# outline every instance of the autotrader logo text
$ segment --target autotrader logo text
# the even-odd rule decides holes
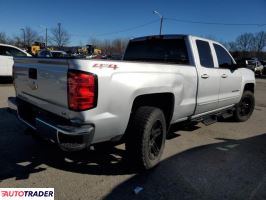
[[[14,199],[25,200],[23,199],[32,200],[54,200],[54,188],[0,188],[0,194],[1,200],[8,199]]]

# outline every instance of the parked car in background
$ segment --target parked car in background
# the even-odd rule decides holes
[[[22,57],[31,56],[30,54],[17,47],[11,45],[3,44],[0,43],[0,76],[8,76],[6,77],[12,76],[12,72],[13,64],[14,64],[13,57]]]
[[[68,54],[64,51],[54,50],[44,49],[40,51],[39,51],[37,55],[37,57],[46,58],[63,58],[68,57]]]
[[[266,75],[266,60],[262,60],[261,62],[263,66],[263,74]]]
[[[51,51],[52,57],[59,58],[68,57],[68,55],[65,51],[61,51],[57,50],[59,51],[53,50]]]
[[[251,68],[254,72],[256,75],[261,76],[262,76],[263,72],[263,68],[264,68],[260,61],[254,60],[248,60],[247,63],[247,65],[251,67]]]
[[[262,76],[264,68],[261,62],[258,60],[254,58],[255,59],[249,58],[251,59],[242,59],[238,61],[238,64],[242,66],[252,70],[255,74],[256,75],[258,76]]]
[[[37,54],[37,57],[45,58],[49,58],[53,57],[53,56],[50,50],[46,49],[42,49],[44,50],[40,50]]]

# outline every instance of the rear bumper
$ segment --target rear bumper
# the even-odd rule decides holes
[[[52,114],[47,112],[28,103],[14,97],[8,97],[8,103],[9,109],[14,110],[12,111],[17,111],[18,117],[21,121],[29,127],[35,130],[37,134],[46,139],[50,141],[59,145],[62,150],[69,151],[76,151],[84,149],[88,147],[91,143],[93,139],[95,129],[93,125],[89,124],[74,124],[69,121],[65,120],[57,119],[60,118]],[[30,112],[35,114],[28,113]],[[23,112],[27,112],[26,114]],[[29,119],[29,115],[31,116]]]

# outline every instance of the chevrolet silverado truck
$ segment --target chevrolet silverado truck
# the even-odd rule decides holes
[[[16,92],[16,102],[9,101],[10,106],[16,106],[19,119],[29,127],[46,138],[57,143],[64,150],[80,150],[99,143],[109,141],[113,142],[124,141],[127,154],[138,166],[149,169],[158,164],[164,148],[167,132],[172,124],[183,122],[201,122],[209,124],[217,120],[217,117],[233,117],[235,121],[242,122],[247,120],[253,112],[255,102],[254,95],[255,81],[254,72],[248,69],[237,66],[232,56],[222,45],[214,41],[189,35],[156,35],[137,38],[130,40],[122,61],[95,60],[68,58],[61,59],[45,58],[15,58],[14,71],[14,84]]]

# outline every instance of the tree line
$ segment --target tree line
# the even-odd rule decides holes
[[[20,33],[10,38],[5,32],[0,32],[0,43],[8,44],[20,47],[21,48],[28,48],[35,42],[39,42],[44,43],[48,40],[48,47],[55,47],[58,49],[62,49],[70,44],[71,36],[67,30],[63,27],[61,23],[58,23],[56,26],[48,30],[46,29],[48,33],[46,39],[45,31],[43,31],[43,34],[40,34],[35,30],[28,26],[22,28]],[[103,54],[109,55],[116,54],[121,55],[125,49],[129,39],[119,38],[110,40],[108,39],[104,40],[100,40],[96,38],[90,38],[87,43],[93,46],[102,50]],[[83,47],[82,43],[80,46]]]
[[[0,43],[10,44],[16,46],[23,48],[25,47],[29,47],[35,42],[40,42],[45,43],[46,39],[45,35],[40,35],[37,31],[28,26],[21,28],[20,34],[15,35],[12,37],[7,36],[5,32],[0,32]],[[63,27],[62,28],[60,23],[58,23],[58,26],[50,29],[49,32],[50,33],[47,39],[49,41],[49,45],[55,46],[59,48],[68,45],[70,41],[70,34]]]
[[[224,44],[228,50],[232,53],[234,57],[240,58],[247,57],[257,57],[262,59],[266,59],[266,54],[265,50],[266,46],[266,32],[264,31],[259,31],[261,32],[253,33],[244,33],[238,36],[235,40],[235,41],[228,42],[224,42]]]

